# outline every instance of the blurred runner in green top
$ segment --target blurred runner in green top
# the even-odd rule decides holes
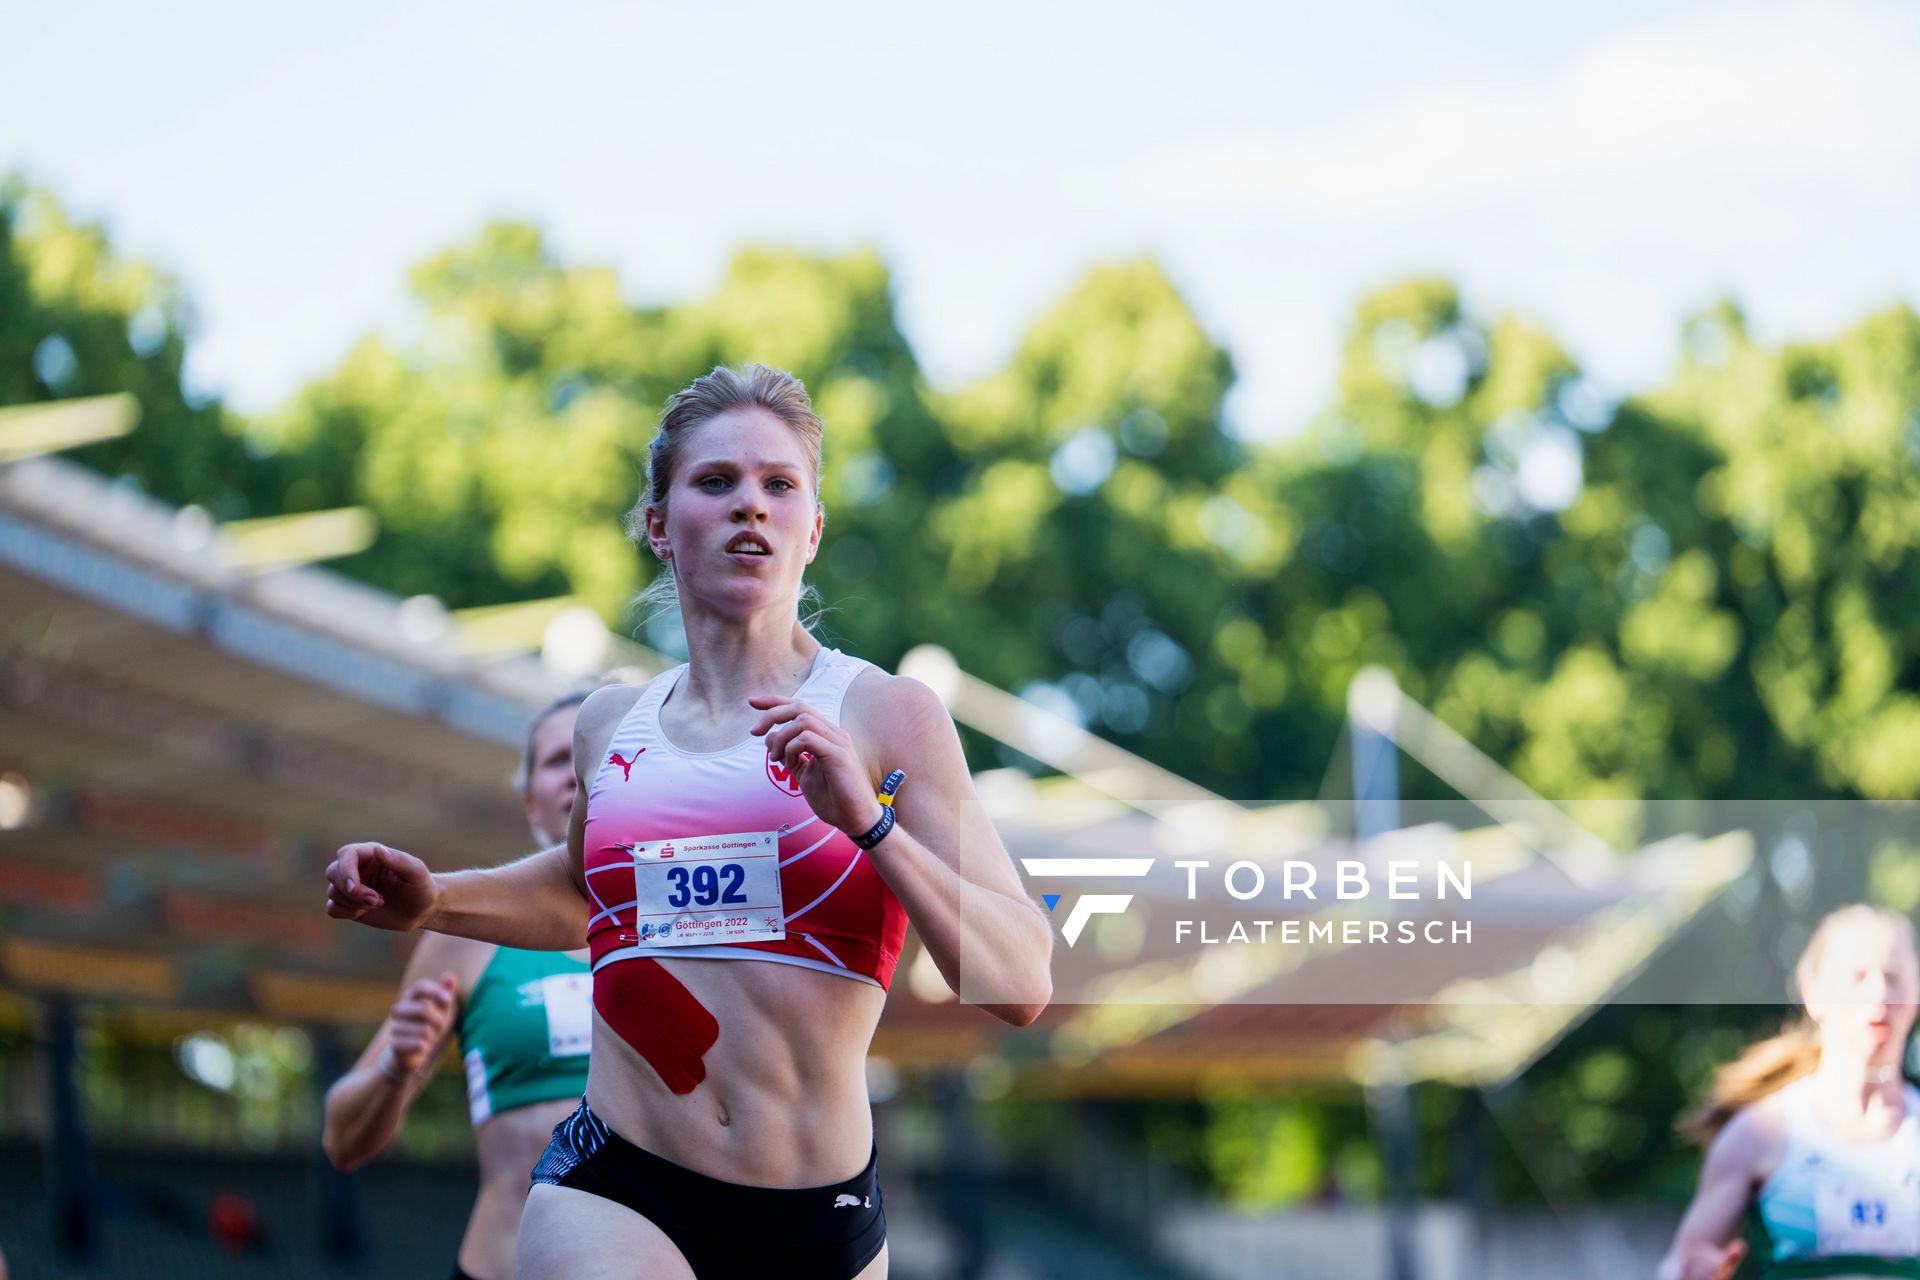
[[[382,1153],[396,1136],[412,1101],[429,1078],[447,1040],[457,1031],[465,1067],[480,1170],[480,1187],[452,1273],[454,1280],[509,1280],[530,1173],[558,1123],[577,1105],[585,1089],[591,1031],[590,982],[584,952],[526,951],[426,932],[408,962],[393,1010],[355,1064],[328,1092],[323,1144],[334,1165],[351,1171]],[[576,790],[572,745],[575,717],[589,690],[584,687],[557,700],[533,720],[516,779],[537,846],[563,842]]]

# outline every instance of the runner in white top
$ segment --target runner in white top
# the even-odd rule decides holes
[[[1821,1277],[1920,1276],[1920,1097],[1900,1071],[1920,994],[1920,970],[1911,923],[1894,913],[1858,904],[1832,913],[1817,927],[1795,971],[1806,1019],[1752,1048],[1718,1076],[1708,1108],[1688,1126],[1711,1143],[1698,1189],[1659,1271],[1659,1280],[1730,1280],[1750,1253],[1760,1280]]]
[[[742,807],[687,817],[698,825],[587,843],[593,799],[575,806],[568,850],[492,871],[431,875],[416,858],[374,843],[345,846],[329,871],[329,914],[385,928],[420,926],[519,946],[577,946],[592,914],[610,946],[665,946],[659,957],[619,958],[594,976],[595,1016],[586,1103],[554,1136],[534,1186],[521,1229],[516,1273],[522,1280],[653,1280],[775,1275],[783,1280],[877,1280],[887,1273],[865,1058],[885,1000],[883,957],[869,974],[835,942],[859,942],[860,931],[815,932],[809,912],[829,910],[795,894],[780,910],[823,968],[787,962],[802,957],[764,921],[761,890],[819,874],[809,863],[831,850],[847,875],[884,881],[868,899],[883,913],[903,909],[948,985],[1016,1026],[1039,1017],[1050,995],[1051,927],[1027,894],[975,790],[950,716],[922,683],[832,658],[798,620],[803,568],[815,557],[825,514],[819,500],[821,422],[791,374],[756,366],[716,370],[671,398],[632,528],[673,571],[690,657],[657,706],[633,714],[646,690],[614,687],[583,706],[574,742],[581,787],[654,788],[634,813],[662,824],[684,802],[678,765],[656,786],[643,781],[671,753],[615,741],[622,724],[673,745],[679,764],[730,757],[758,738],[743,806],[786,798],[799,808],[774,825],[738,825]],[[815,853],[781,846],[779,876],[756,888],[737,846],[796,838],[801,823],[814,822],[826,843]],[[690,925],[696,940],[736,945],[772,961],[677,958],[670,952]],[[737,891],[755,909],[708,920],[660,914],[733,901]],[[680,839],[715,842],[728,856],[687,871]],[[588,885],[589,860],[625,852],[625,876],[612,863]],[[664,943],[628,914],[674,926]],[[848,678],[832,697],[812,700],[828,675]],[[893,582],[900,593],[945,589],[938,583]],[[844,911],[852,878],[833,890],[833,911]],[[740,882],[704,873],[742,862]],[[609,1022],[644,1018],[632,1035]]]

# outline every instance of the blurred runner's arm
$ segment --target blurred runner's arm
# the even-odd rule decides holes
[[[1695,1195],[1679,1225],[1672,1245],[1657,1271],[1657,1280],[1730,1280],[1748,1251],[1745,1242],[1738,1238],[1739,1227],[1751,1201],[1766,1140],[1750,1112],[1736,1115],[1710,1146]]]
[[[353,1067],[327,1090],[324,1109],[323,1150],[336,1168],[350,1172],[383,1153],[400,1130],[407,1110],[427,1080],[451,1034],[463,992],[471,985],[475,946],[463,940],[430,933],[416,946],[403,974],[400,997]]]

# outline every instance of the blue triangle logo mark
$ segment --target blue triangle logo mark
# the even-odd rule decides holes
[[[1046,894],[1042,896],[1047,908],[1050,913],[1056,908],[1061,896],[1060,894]]]

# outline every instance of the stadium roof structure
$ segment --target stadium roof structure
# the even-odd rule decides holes
[[[163,1024],[234,1014],[304,1021],[361,1020],[383,1014],[407,940],[332,923],[320,912],[321,874],[335,847],[349,839],[382,838],[445,868],[493,863],[527,851],[525,821],[508,786],[528,717],[566,682],[529,657],[474,658],[435,601],[398,599],[278,552],[262,561],[193,508],[176,509],[70,462],[35,456],[0,466],[0,985],[120,1004]]]

